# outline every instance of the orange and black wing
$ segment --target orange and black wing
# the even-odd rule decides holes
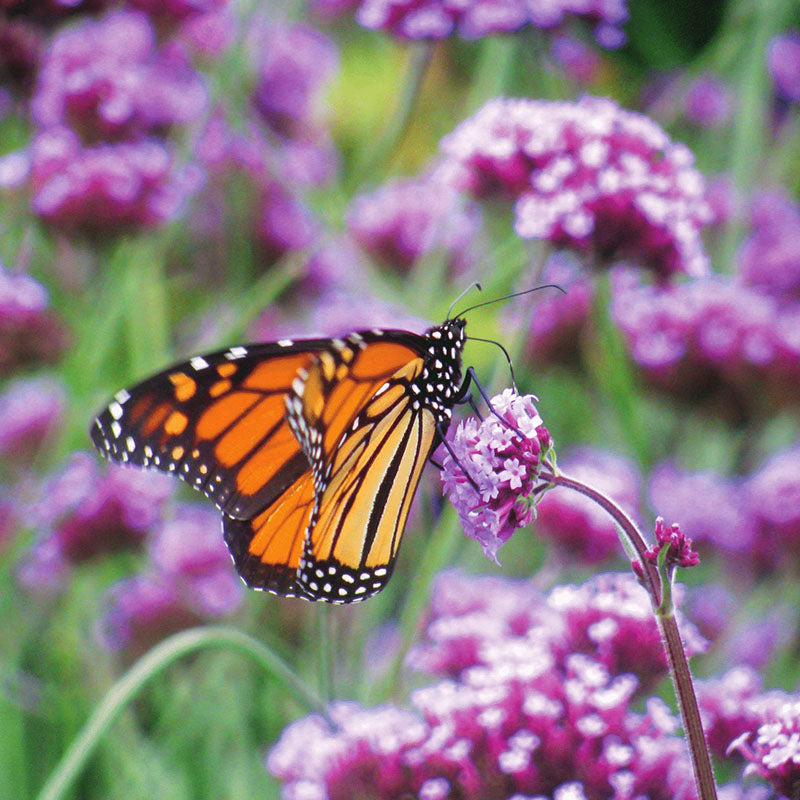
[[[286,341],[238,347],[195,358],[164,371],[127,390],[120,391],[96,419],[90,434],[97,449],[112,461],[154,468],[175,474],[214,501],[223,514],[223,528],[235,565],[247,584],[292,596],[304,537],[313,506],[314,488],[309,462],[286,421],[286,397],[299,372],[309,366],[315,354],[329,346],[329,340]]]
[[[286,342],[237,347],[206,356],[200,356],[166,370],[129,389],[120,391],[98,416],[90,432],[98,451],[113,461],[154,468],[173,473],[213,500],[224,514],[247,520],[267,507],[309,469],[308,461],[286,422],[286,395],[301,369],[309,365],[315,352],[327,346],[327,340]]]
[[[309,599],[344,603],[368,598],[381,590],[391,575],[412,500],[424,466],[437,440],[433,413],[415,400],[415,381],[424,368],[421,337],[389,331],[355,334],[316,355],[288,394],[288,421],[310,462],[314,481],[314,500],[299,566],[297,591]]]

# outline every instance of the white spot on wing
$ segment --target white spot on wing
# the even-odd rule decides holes
[[[109,405],[108,410],[111,415],[115,420],[119,420],[123,414],[123,409],[119,402],[114,401]]]
[[[115,398],[116,401],[122,404],[126,402],[130,397],[129,391],[123,389],[116,393]]]
[[[190,365],[197,371],[207,368],[209,365],[207,361],[203,358],[199,356],[197,356],[190,359]]]
[[[119,438],[122,430],[121,425],[117,421],[113,421],[111,425],[111,430],[114,438]]]

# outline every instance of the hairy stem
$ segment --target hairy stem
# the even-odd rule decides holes
[[[541,479],[555,486],[562,486],[573,489],[590,498],[608,512],[619,526],[626,539],[637,554],[645,587],[650,595],[665,647],[670,673],[672,677],[685,732],[688,740],[698,794],[701,800],[716,800],[717,796],[715,782],[688,663],[671,602],[663,602],[665,595],[658,570],[646,557],[648,548],[644,538],[629,515],[601,492],[563,474],[551,473],[542,473]]]

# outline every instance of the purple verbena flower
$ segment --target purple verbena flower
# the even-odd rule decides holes
[[[179,35],[181,40],[193,54],[203,57],[214,59],[219,57],[229,50],[235,40],[237,32],[237,21],[230,8],[226,5],[184,19],[180,25]]]
[[[63,425],[66,408],[66,393],[63,385],[52,377],[22,378],[12,382],[0,396],[0,458],[8,464],[27,466],[43,445],[51,440]]]
[[[546,3],[527,3],[522,0],[464,0],[458,3],[451,0],[362,0],[356,16],[359,23],[367,28],[384,30],[402,38],[415,39],[439,39],[455,33],[467,39],[476,39],[489,35],[516,31],[528,25],[544,29],[560,27],[572,18],[582,18],[594,26],[596,39],[603,46],[613,48],[623,44],[625,38],[621,28],[628,16],[625,0],[556,0]]]
[[[795,798],[800,792],[800,694],[786,696],[783,702],[767,709],[763,715],[764,719],[756,730],[751,730],[744,733],[730,745],[729,750],[739,752],[749,763],[745,770],[745,775],[758,774],[770,783],[782,797]]]
[[[524,603],[532,591],[524,582],[450,575],[446,581],[451,610],[442,594],[437,601],[440,613],[430,625],[438,630],[445,621],[453,634],[460,619],[478,642],[473,664],[447,667],[452,677],[413,692],[411,712],[388,706],[370,709],[351,703],[336,703],[330,710],[335,729],[314,714],[289,726],[266,760],[269,771],[286,782],[283,797],[342,800],[363,795],[380,800],[399,797],[444,798],[456,796],[465,800],[503,800],[532,797],[557,800],[590,800],[613,796],[619,800],[696,798],[683,742],[675,735],[678,723],[661,701],[649,699],[643,715],[629,709],[638,683],[633,675],[612,674],[594,657],[566,648],[558,655],[554,649],[560,641],[558,625],[539,623],[540,618],[556,619],[560,612],[535,600],[529,609]],[[502,623],[481,629],[481,619],[491,623],[493,607],[502,613]],[[455,638],[437,640],[443,654]],[[629,577],[647,605],[646,593]],[[503,582],[509,587],[509,597],[502,599]],[[480,592],[485,588],[493,598],[487,602]]]
[[[164,637],[190,626],[199,624],[203,621],[202,617],[182,604],[178,587],[166,577],[156,574],[144,574],[119,581],[110,588],[103,600],[104,612],[97,622],[98,637],[106,648],[113,651],[125,651],[134,657],[147,651],[151,646]]]
[[[474,264],[476,257],[476,236],[479,224],[477,207],[464,208],[459,195],[453,188],[434,174],[418,179],[394,180],[373,192],[356,197],[350,206],[347,222],[351,235],[367,251],[386,265],[402,272],[407,272],[421,259],[428,255],[440,253],[449,265],[451,273],[464,273]]]
[[[103,643],[111,650],[123,650],[133,654],[143,651],[166,635],[189,626],[221,618],[233,612],[242,603],[244,588],[231,566],[230,557],[220,532],[219,515],[210,509],[189,503],[176,506],[172,518],[157,525],[148,540],[148,564],[140,575],[121,581],[112,587],[104,604],[108,609],[98,621],[98,629]]]
[[[171,125],[197,119],[206,106],[206,89],[198,73],[191,69],[183,53],[176,47],[157,48],[154,32],[146,15],[122,10],[97,21],[85,21],[74,27],[63,29],[53,37],[43,59],[36,91],[31,104],[34,121],[42,128],[65,125],[78,132],[85,143],[136,138],[156,132],[162,133]]]
[[[591,500],[578,492],[562,487],[555,487],[545,493],[538,505],[534,534],[552,542],[568,560],[592,565],[608,559],[621,551],[616,526],[607,513]],[[629,460],[607,452],[582,447],[559,460],[559,470],[603,492],[633,516],[637,516],[640,478],[637,470]]]
[[[778,93],[788,101],[800,102],[800,31],[794,31],[773,37],[769,44],[767,56],[767,63]]]
[[[153,570],[177,585],[185,605],[205,618],[223,616],[239,606],[243,595],[243,585],[231,568],[231,559],[220,532],[219,514],[212,510],[193,504],[183,504],[176,507],[173,518],[154,529],[148,543],[148,553]]]
[[[56,542],[57,548],[66,560],[77,563],[102,553],[141,546],[146,534],[161,517],[164,503],[174,490],[173,482],[168,476],[113,465],[101,470],[93,456],[84,452],[76,452],[71,455],[62,471],[46,481],[41,490],[40,499],[31,510],[35,524]]]
[[[784,194],[777,192],[763,192],[755,198],[752,211],[752,232],[739,252],[738,267],[741,277],[747,284],[761,288],[781,299],[790,300],[800,300],[800,206]]]
[[[687,89],[684,97],[685,113],[686,117],[689,121],[706,128],[717,128],[727,123],[731,118],[733,111],[733,98],[730,91],[721,80],[710,74],[706,74],[699,77],[692,82]]]
[[[667,526],[663,518],[659,516],[655,521],[655,531],[656,543],[646,553],[647,560],[653,564],[657,564],[660,551],[667,549],[666,562],[667,568],[681,567],[686,568],[699,564],[699,554],[691,549],[693,541],[682,532],[678,523]]]
[[[256,221],[256,236],[264,251],[264,258],[267,262],[274,261],[289,251],[302,249],[311,246],[318,234],[318,224],[301,198],[291,193],[279,183],[271,182],[262,193]]]
[[[719,678],[700,680],[696,681],[696,691],[706,740],[713,755],[720,758],[724,757],[731,742],[744,732],[758,726],[760,716],[758,699],[762,693],[763,689],[761,676],[749,666],[738,666],[728,671]]]
[[[467,575],[455,569],[442,572],[436,576],[424,639],[409,651],[407,663],[410,668],[443,677],[455,678],[464,671],[484,662],[484,654],[492,645],[516,637],[521,640],[535,638],[539,641],[548,641],[561,636],[564,624],[559,615],[548,606],[546,597],[528,582],[492,576]]]
[[[651,687],[667,674],[667,663],[659,630],[655,621],[649,596],[631,573],[608,573],[598,575],[581,585],[563,585],[555,587],[548,596],[548,605],[561,615],[565,624],[565,632],[556,650],[562,655],[573,652],[582,652],[592,656],[612,675],[631,673],[638,677],[642,690]],[[679,617],[679,621],[687,656],[704,652],[708,644],[693,624]]]
[[[611,313],[622,332],[632,356],[650,381],[663,390],[696,404],[704,401],[714,412],[740,422],[755,413],[797,401],[797,381],[800,374],[800,305],[781,303],[774,297],[730,279],[717,276],[677,286],[662,288],[616,282]]]
[[[515,231],[524,238],[545,238],[554,245],[590,252],[598,264],[625,257],[651,269],[663,280],[678,272],[696,275],[707,273],[708,263],[700,237],[701,228],[711,219],[703,178],[693,165],[693,156],[685,146],[671,141],[659,126],[644,115],[624,110],[611,100],[586,96],[574,103],[500,98],[491,101],[442,140],[441,148],[457,186],[479,197],[499,195],[514,201]]]
[[[334,43],[320,32],[307,25],[295,24],[290,26],[270,26],[260,31],[256,41],[258,82],[253,98],[255,106],[268,126],[279,134],[295,138],[318,125],[319,115],[318,105],[321,93],[338,70],[338,54]]]
[[[601,67],[601,60],[597,51],[576,37],[568,35],[562,35],[554,38],[551,47],[551,54],[555,61],[561,65],[567,75],[576,83],[581,86],[589,85],[597,78]]]
[[[539,474],[550,453],[552,441],[534,405],[533,395],[521,396],[509,388],[492,398],[493,412],[481,422],[474,418],[460,423],[450,443],[458,463],[448,453],[444,459],[442,475],[443,489],[456,509],[466,534],[480,542],[485,555],[497,562],[497,552],[517,528],[524,527],[534,518],[534,491],[540,484]]]
[[[39,282],[25,273],[6,270],[0,262],[0,375],[6,375],[21,366],[58,360],[67,343],[66,329],[49,307],[48,291]]]
[[[53,225],[90,230],[124,229],[131,227],[155,227],[175,217],[198,184],[199,174],[191,168],[179,169],[175,166],[172,154],[162,141],[153,139],[83,147],[75,134],[68,129],[55,127],[39,133],[33,143],[33,207],[37,214]]]
[[[794,447],[771,456],[748,480],[745,487],[748,508],[758,530],[758,538],[775,541],[776,557],[790,560],[795,565],[800,563],[800,448]]]

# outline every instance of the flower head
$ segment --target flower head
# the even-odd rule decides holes
[[[51,552],[66,564],[79,563],[103,553],[140,547],[152,526],[160,519],[165,502],[175,488],[168,476],[111,465],[107,470],[99,468],[95,458],[87,452],[76,452],[71,455],[64,468],[41,487],[39,500],[32,507],[33,522],[42,532],[39,544],[29,553],[29,559],[36,559],[42,551],[41,542],[46,541]]]
[[[800,206],[779,192],[765,192],[756,197],[752,211],[752,233],[742,246],[739,256],[738,267],[742,278],[747,284],[763,289],[779,298],[787,300],[800,300]]]
[[[771,456],[748,480],[745,488],[749,510],[756,525],[760,538],[777,540],[783,546],[777,549],[789,555],[797,562],[800,558],[800,448],[794,447]]]
[[[649,699],[642,714],[629,710],[637,685],[635,676],[610,672],[599,659],[564,642],[564,629],[570,625],[556,604],[545,603],[526,582],[448,574],[437,583],[436,609],[423,647],[429,656],[452,653],[462,625],[461,644],[471,638],[477,646],[459,668],[452,660],[447,667],[448,678],[413,692],[411,711],[388,706],[369,709],[352,703],[338,703],[331,708],[332,729],[316,714],[289,725],[267,758],[268,770],[285,781],[284,797],[340,800],[364,795],[379,800],[409,796],[427,800],[457,797],[467,800],[504,800],[533,797],[572,800],[603,797],[689,800],[695,798],[690,769],[674,718],[661,701]],[[627,580],[648,606],[646,593],[629,575]],[[613,587],[608,586],[607,614],[614,614]],[[601,628],[605,616],[598,604],[594,627]],[[646,611],[660,649],[656,624]],[[628,603],[627,594],[615,600]],[[613,641],[623,643],[623,633]]]
[[[481,422],[473,418],[459,424],[451,443],[455,459],[448,453],[444,460],[442,477],[444,493],[448,495],[459,515],[466,534],[480,542],[486,555],[497,562],[496,553],[517,528],[526,526],[533,519],[533,493],[539,482],[539,474],[552,445],[550,436],[533,403],[534,396],[519,396],[509,388],[491,400],[493,412]]]
[[[733,110],[733,100],[730,90],[718,79],[710,74],[699,77],[691,83],[686,91],[684,100],[686,117],[692,122],[700,126],[711,128],[716,128],[722,126],[730,120]]]
[[[36,91],[31,103],[34,120],[42,128],[66,125],[78,132],[85,143],[135,138],[158,131],[163,133],[170,125],[195,120],[206,106],[206,90],[197,72],[193,72],[179,48],[157,48],[153,29],[145,15],[128,11],[113,13],[98,21],[87,20],[76,26],[59,31],[51,41],[43,59]]]
[[[55,127],[39,133],[33,144],[33,205],[36,212],[50,223],[67,228],[100,229],[123,229],[131,227],[155,227],[175,217],[182,208],[187,197],[196,187],[199,175],[193,169],[180,170],[175,167],[171,151],[159,140],[153,139],[83,147],[75,134],[67,128]]]
[[[701,229],[711,218],[703,179],[693,165],[693,156],[685,146],[672,141],[656,123],[640,114],[623,110],[611,100],[586,96],[576,103],[505,99],[493,99],[441,141],[442,152],[453,168],[455,184],[479,197],[499,195],[514,201],[515,231],[524,238],[543,238],[558,246],[589,252],[601,263],[625,257],[649,267],[663,280],[678,271],[694,275],[706,273],[708,265],[700,237]]]
[[[0,457],[8,463],[24,464],[32,459],[43,444],[52,438],[62,425],[66,407],[66,394],[62,384],[50,377],[21,378],[10,384],[7,390],[0,395]]]
[[[479,221],[476,208],[463,209],[458,192],[434,175],[419,179],[395,180],[373,192],[357,197],[351,205],[348,217],[348,227],[355,240],[368,252],[378,257],[384,264],[407,273],[421,258],[441,251],[454,272],[464,272],[475,262],[475,242]]]
[[[769,45],[767,57],[767,63],[778,93],[788,101],[800,102],[800,31],[792,31],[789,33],[773,37]]]
[[[692,540],[683,534],[677,522],[667,526],[662,517],[657,517],[655,523],[655,530],[656,544],[647,552],[646,557],[650,563],[657,564],[660,552],[666,549],[666,561],[667,567],[689,567],[699,565],[699,555],[691,549]]]
[[[332,41],[312,27],[298,24],[290,26],[274,26],[258,31],[258,84],[253,97],[254,105],[266,123],[277,133],[294,138],[317,125],[319,116],[317,107],[320,93],[335,74],[338,67],[338,54]]]
[[[450,0],[362,0],[356,16],[360,24],[368,28],[385,30],[399,37],[414,39],[427,38],[437,39],[456,33],[467,39],[474,39],[497,33],[513,32],[529,25],[544,29],[552,29],[563,25],[571,18],[582,18],[595,26],[595,36],[600,44],[607,47],[618,47],[625,41],[621,26],[627,19],[626,0],[592,0],[577,2],[573,0],[556,0],[546,3],[527,3],[522,0],[463,0],[457,3]]]
[[[15,273],[5,269],[0,261],[0,375],[7,374],[20,366],[55,361],[66,346],[66,330],[49,306],[48,293],[44,286],[32,277],[22,272]]]
[[[744,774],[758,774],[769,782],[781,796],[788,798],[797,797],[800,792],[800,695],[787,696],[775,707],[768,708],[763,715],[764,720],[758,728],[744,733],[730,745],[729,751],[739,751],[749,763]]]

